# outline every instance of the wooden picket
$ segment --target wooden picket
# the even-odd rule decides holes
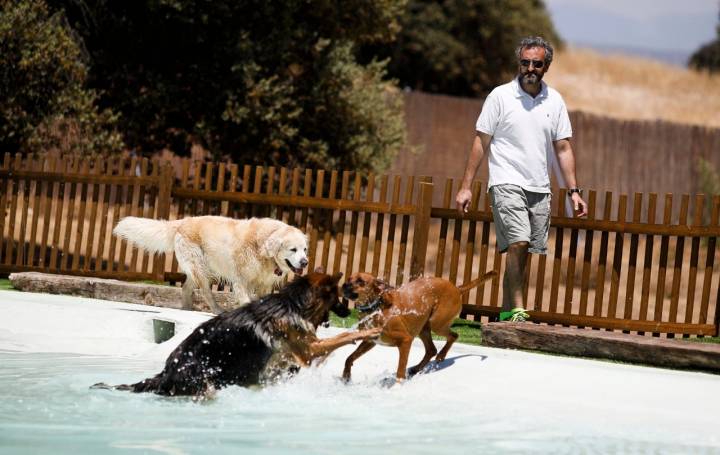
[[[308,235],[310,266],[347,274],[365,270],[398,286],[422,274],[441,276],[460,285],[494,269],[499,276],[464,295],[463,317],[494,318],[500,310],[503,256],[495,246],[492,212],[486,186],[475,181],[469,213],[462,214],[455,209],[453,198],[458,188],[452,178],[435,185],[429,177],[362,175],[352,171],[292,169],[183,160],[175,171],[160,161],[140,158],[49,159],[5,154],[0,165],[0,235],[0,274],[26,270],[128,279],[183,280],[174,257],[152,256],[112,236],[112,228],[125,215],[172,220],[195,215],[218,215],[234,217],[270,216],[299,227]],[[602,201],[595,191],[587,192],[588,216],[585,220],[566,217],[567,193],[562,189],[554,196],[548,255],[531,255],[522,292],[532,319],[536,322],[668,336],[705,336],[718,334],[720,289],[720,270],[715,266],[720,213],[720,196],[681,195],[677,206],[671,193],[665,196],[661,223],[657,223],[658,195],[636,193],[631,197],[605,192]],[[442,204],[432,207],[433,187],[442,187]]]
[[[111,159],[103,173],[104,160],[65,157],[61,160],[30,157],[25,159],[20,155],[12,157],[6,153],[0,172],[0,186],[3,190],[0,201],[5,216],[0,217],[0,273],[25,270],[78,275],[82,274],[129,279],[159,278],[149,270],[150,258],[146,254],[141,261],[136,261],[139,253],[133,250],[130,264],[124,264],[125,253],[121,250],[119,263],[115,252],[116,238],[109,232],[119,218],[129,214],[154,217],[158,215],[154,195],[161,183],[160,164],[156,163],[151,175],[147,173],[148,165],[147,160],[133,161],[131,171],[139,163],[139,175],[114,174]],[[121,162],[118,169],[125,169],[125,164]]]

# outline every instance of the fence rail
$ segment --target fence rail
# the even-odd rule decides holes
[[[367,271],[398,285],[421,274],[434,274],[462,284],[493,268],[502,274],[503,257],[496,248],[489,200],[482,182],[475,182],[470,212],[462,215],[453,208],[457,181],[433,182],[429,177],[360,175],[349,171],[283,169],[183,160],[177,170],[158,160],[114,158],[50,158],[5,155],[0,168],[0,273],[35,271],[139,280],[174,281],[184,279],[173,257],[151,256],[112,236],[112,227],[124,216],[176,219],[200,214],[236,217],[269,216],[299,227],[309,236],[310,268],[320,265],[333,272]],[[539,322],[667,336],[718,336],[720,292],[720,270],[715,265],[719,227],[720,196],[663,195],[635,193],[632,197],[591,191],[587,194],[589,214],[586,220],[565,217],[566,192],[561,189],[554,197],[548,255],[532,255],[523,292],[533,319]],[[503,295],[498,277],[466,294],[462,316],[480,318],[497,315]],[[442,187],[442,203],[433,207],[433,196]]]

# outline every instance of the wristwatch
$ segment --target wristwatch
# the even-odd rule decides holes
[[[583,190],[579,188],[570,188],[569,190],[568,188],[567,196],[571,198],[573,193],[578,193],[581,197],[582,195]]]

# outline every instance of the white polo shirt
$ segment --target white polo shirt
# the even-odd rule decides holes
[[[492,136],[488,158],[489,164],[489,188],[495,185],[507,183],[518,185],[528,191],[543,193],[551,193],[548,167],[554,153],[553,141],[572,137],[572,130],[566,106],[560,94],[542,81],[540,93],[535,98],[523,91],[516,77],[509,83],[496,87],[486,98],[476,125],[476,130]]]

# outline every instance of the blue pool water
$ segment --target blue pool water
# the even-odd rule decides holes
[[[55,321],[56,332],[45,330],[49,340],[32,342],[31,330],[0,321],[0,454],[95,454],[118,453],[179,454],[325,454],[556,453],[720,453],[720,441],[716,429],[720,377],[707,374],[673,371],[460,345],[452,349],[448,361],[402,385],[388,387],[397,359],[396,350],[379,346],[356,362],[353,382],[347,385],[338,380],[344,359],[353,347],[343,348],[318,367],[307,369],[289,381],[262,389],[228,388],[220,391],[214,400],[198,403],[186,398],[166,398],[153,395],[89,389],[94,382],[123,383],[138,381],[159,371],[170,346],[158,347],[151,342],[136,339],[136,349],[128,350],[129,341],[118,337],[118,344],[99,350],[76,329],[71,334],[62,329],[83,314],[91,326],[107,321],[119,305],[81,299],[70,302],[51,296],[34,297],[44,306],[12,305],[0,292],[0,314],[22,321],[24,313],[40,311]],[[417,361],[423,349],[415,344],[410,362]],[[92,305],[97,314],[88,316],[82,305]],[[77,352],[59,352],[52,347],[57,345]],[[143,313],[137,313],[138,325],[143,326]],[[63,338],[73,338],[73,344],[61,344]],[[116,337],[127,336],[121,331],[110,332]]]

